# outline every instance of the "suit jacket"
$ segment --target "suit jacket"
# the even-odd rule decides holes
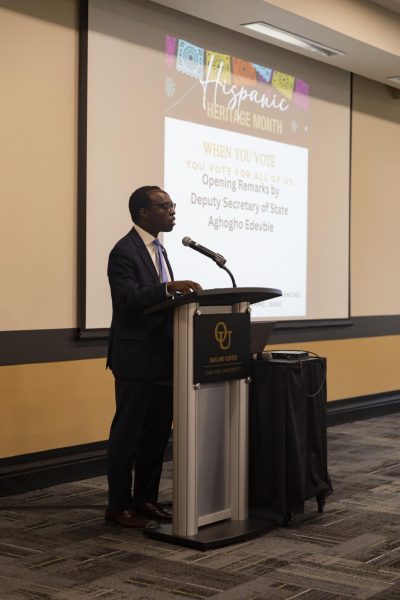
[[[160,283],[157,271],[146,247],[137,231],[134,228],[114,246],[110,254],[108,266],[108,276],[111,290],[113,313],[109,339],[107,364],[116,376],[139,380],[154,380],[159,377],[168,361],[171,363],[172,343],[167,333],[167,318],[158,316],[143,316],[143,310],[166,300],[165,283]],[[164,255],[172,280],[173,274],[165,253]]]

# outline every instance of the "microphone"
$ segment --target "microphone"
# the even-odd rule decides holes
[[[189,247],[206,256],[216,262],[218,266],[222,267],[226,263],[226,259],[221,255],[212,251],[192,240],[190,237],[187,236],[182,239],[182,244]]]

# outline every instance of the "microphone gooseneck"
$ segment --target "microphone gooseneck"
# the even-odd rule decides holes
[[[237,287],[233,275],[227,267],[225,266],[226,260],[223,256],[219,254],[214,252],[192,240],[189,236],[185,236],[182,240],[182,244],[191,248],[213,260],[217,265],[228,273],[231,279],[233,287]]]

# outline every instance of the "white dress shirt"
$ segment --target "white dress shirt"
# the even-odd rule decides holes
[[[157,272],[160,277],[160,269],[157,249],[153,243],[156,238],[151,234],[143,229],[135,223],[133,223],[133,227],[138,234],[141,238],[147,249]],[[164,258],[162,257],[164,264],[166,274],[168,278],[168,282],[171,281],[171,278],[169,270]],[[167,291],[167,282],[166,285],[166,296],[170,297]]]

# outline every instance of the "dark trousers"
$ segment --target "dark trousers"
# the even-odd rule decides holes
[[[168,441],[172,423],[172,385],[166,385],[115,377],[116,411],[111,427],[108,446],[108,464],[109,508],[113,511],[122,511],[131,507],[132,503],[152,502],[157,501],[164,451]],[[134,488],[132,496],[132,472],[134,466],[135,472]]]

